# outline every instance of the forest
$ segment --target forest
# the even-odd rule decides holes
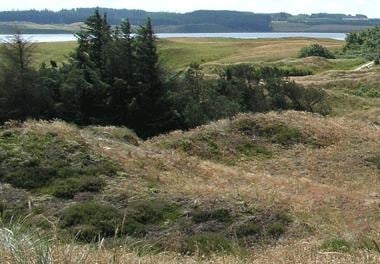
[[[120,24],[124,19],[128,18],[132,26],[143,25],[149,16],[154,22],[154,26],[158,28],[164,26],[181,26],[182,30],[186,30],[186,32],[208,32],[207,30],[219,32],[256,32],[271,31],[271,19],[269,15],[246,12],[224,11],[196,11],[184,14],[164,12],[148,12],[141,10],[115,9],[104,8],[98,8],[101,13],[107,13],[107,20],[110,24],[115,25]],[[56,12],[48,10],[9,11],[0,12],[0,21],[5,22],[19,21],[30,22],[41,24],[69,24],[86,21],[84,20],[93,13],[93,8],[76,8],[78,9],[64,10]]]
[[[378,63],[380,27],[349,34],[346,40],[303,38],[265,39],[187,38],[158,39],[155,34],[155,20],[147,17],[138,28],[126,19],[114,26],[101,9],[94,9],[76,34],[77,42],[33,43],[18,32],[0,44],[0,263],[86,264],[101,263],[191,264],[262,263],[299,263],[380,264],[379,204],[380,146],[380,68]]]
[[[245,64],[228,66],[219,71],[219,77],[215,79],[205,78],[198,64],[193,63],[181,74],[164,69],[159,63],[155,37],[150,18],[132,37],[130,22],[126,20],[113,30],[109,24],[106,15],[101,15],[100,10],[96,9],[95,13],[86,20],[86,25],[77,35],[79,45],[68,61],[59,67],[54,60],[48,65],[44,64],[37,70],[32,67],[32,58],[33,44],[23,40],[21,35],[17,35],[2,47],[3,62],[1,66],[0,87],[0,121],[4,122],[10,119],[23,120],[28,118],[47,119],[57,118],[83,125],[123,125],[135,130],[140,137],[148,137],[176,129],[188,129],[220,118],[231,117],[240,112],[262,112],[278,109],[291,109],[318,112],[325,114],[329,112],[329,108],[325,101],[325,93],[320,89],[306,89],[288,80],[290,72],[274,67],[261,67]]]

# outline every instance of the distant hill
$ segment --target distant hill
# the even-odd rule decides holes
[[[152,19],[156,28],[163,32],[262,32],[271,31],[271,15],[257,14],[249,12],[223,11],[216,11],[202,10],[184,14],[163,12],[148,12],[141,10],[113,9],[104,8],[100,8],[100,11],[107,14],[108,21],[112,24],[118,24],[128,17],[132,25],[142,25],[149,16]],[[39,10],[19,11],[6,11],[0,12],[0,22],[12,22],[16,21],[31,22],[41,24],[69,24],[82,22],[93,13],[93,8],[77,8],[79,9],[63,10],[56,12],[47,10],[37,11]]]
[[[364,15],[353,15],[320,13],[309,15],[305,14],[293,15],[286,13],[261,14],[249,12],[225,11],[200,10],[188,13],[154,12],[149,12],[142,10],[100,8],[100,11],[107,14],[108,21],[113,25],[117,25],[124,19],[129,18],[134,27],[142,25],[149,16],[153,21],[157,33],[191,33],[236,32],[349,32],[362,30],[376,25],[380,25],[380,19],[370,19]],[[80,23],[93,13],[93,8],[77,8],[58,11],[42,10],[12,11],[4,11],[0,12],[0,34],[6,34],[11,32],[16,24],[19,29],[24,33],[65,33],[76,32]],[[53,27],[47,25],[54,25]]]
[[[371,27],[375,26],[380,24],[380,19],[369,19],[367,16],[359,14],[355,15],[336,14],[320,13],[308,15],[306,14],[292,15],[288,13],[275,13],[271,15],[272,23],[272,27],[273,31],[280,32],[344,32],[359,31]]]

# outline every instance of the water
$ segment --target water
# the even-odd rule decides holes
[[[303,32],[291,33],[266,32],[264,33],[162,33],[156,34],[158,38],[210,38],[211,37],[220,38],[251,39],[270,39],[302,37],[307,38],[315,38],[319,39],[323,38],[339,40],[344,40],[347,34],[343,33],[301,33]],[[34,42],[54,42],[73,41],[77,40],[73,34],[24,34],[24,38],[28,39]],[[0,35],[0,42],[5,39],[9,37],[9,35]]]

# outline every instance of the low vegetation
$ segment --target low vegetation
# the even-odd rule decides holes
[[[302,48],[300,51],[298,56],[301,58],[309,57],[313,56],[322,57],[328,59],[334,59],[336,58],[334,54],[329,50],[325,47],[318,44],[313,44],[313,45],[306,47]]]
[[[355,56],[363,56],[371,60],[375,61],[376,64],[379,64],[380,62],[379,54],[380,48],[378,41],[378,37],[380,33],[380,26],[375,26],[377,27],[372,28],[359,32],[353,32],[348,34],[346,40],[346,44],[344,50],[347,54]]]
[[[0,135],[1,156],[0,165],[1,170],[0,175],[1,181],[8,183],[17,188],[21,188],[42,193],[50,193],[57,197],[66,198],[72,198],[77,193],[86,191],[91,192],[98,192],[104,187],[105,183],[103,177],[111,177],[116,174],[117,167],[109,161],[93,153],[83,141],[64,138],[54,132],[42,134],[24,127],[20,123],[20,127],[14,127],[10,124],[9,128],[4,130]]]
[[[24,121],[5,121],[0,128],[0,258],[8,263],[23,263],[26,259],[33,263],[276,263],[280,260],[287,263],[379,263],[379,193],[378,186],[380,137],[379,128],[380,100],[374,95],[379,80],[377,67],[352,71],[324,71],[314,75],[296,76],[297,68],[284,70],[285,64],[267,66],[248,63],[216,66],[218,70],[210,76],[205,64],[193,63],[175,76],[152,70],[152,79],[135,83],[140,90],[144,84],[143,108],[119,99],[131,99],[136,91],[122,81],[130,80],[122,74],[108,80],[109,69],[123,64],[107,62],[103,65],[94,66],[95,49],[86,50],[88,38],[89,31],[83,30],[81,41],[85,42],[67,64],[36,69],[29,65],[25,79],[35,81],[32,91],[41,91],[40,81],[58,89],[47,90],[52,98],[60,98],[66,93],[66,102],[50,100],[58,114],[73,115],[65,121],[36,121],[28,118],[30,109],[19,104],[7,104],[18,111],[0,112],[3,116],[25,114]],[[168,132],[146,139],[129,128],[130,113],[135,113],[137,121],[154,135],[160,130]],[[340,60],[312,57],[294,60],[304,63],[347,66]],[[86,84],[82,91],[103,87],[98,92],[113,96],[106,98],[77,93],[75,87]],[[122,34],[108,41],[115,50],[129,43],[129,38]],[[91,101],[92,108],[79,108],[75,96],[82,96]],[[1,85],[1,98],[19,99]],[[168,103],[169,111],[150,113],[163,102]],[[133,54],[138,52],[141,35],[133,41]],[[9,76],[0,75],[0,84],[9,83]],[[95,14],[88,22],[106,21]],[[132,94],[118,94],[128,86]],[[105,106],[109,112],[95,111]],[[149,22],[142,30],[150,31]],[[138,33],[154,37],[150,32]],[[136,114],[149,109],[143,116]],[[50,114],[42,111],[41,118]],[[23,87],[20,82],[12,88]],[[55,80],[63,81],[57,87]]]

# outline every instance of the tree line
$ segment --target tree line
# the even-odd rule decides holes
[[[196,11],[184,14],[165,12],[148,12],[141,10],[115,9],[107,8],[100,8],[99,11],[108,15],[108,23],[115,25],[120,24],[124,19],[128,17],[131,24],[136,26],[143,25],[148,17],[155,21],[155,25],[158,29],[163,26],[176,26],[181,29],[186,30],[191,30],[202,31],[202,26],[208,29],[213,29],[225,32],[256,32],[271,31],[271,18],[269,15],[246,12],[224,11]],[[32,22],[40,24],[70,24],[85,21],[93,12],[93,8],[79,8],[75,9],[57,11],[43,10],[11,11],[4,11],[0,12],[0,21],[4,22],[17,21],[23,21]]]
[[[346,44],[344,48],[344,52],[349,55],[362,56],[370,60],[374,60],[376,64],[380,64],[380,26],[376,26],[376,27],[359,32],[354,32],[347,34],[346,40]]]
[[[101,14],[97,8],[93,15],[86,19],[85,25],[77,35],[78,45],[68,61],[59,66],[54,60],[49,65],[43,64],[37,70],[33,65],[33,52],[34,44],[24,40],[21,35],[17,34],[1,47],[2,60],[0,75],[0,123],[10,119],[23,120],[28,118],[45,119],[57,118],[81,125],[111,125],[126,126],[135,130],[138,135],[145,138],[176,129],[188,129],[216,119],[230,117],[240,112],[263,112],[271,110],[283,110],[292,109],[327,114],[329,110],[323,90],[303,87],[292,82],[286,77],[290,73],[274,67],[258,67],[246,64],[229,66],[220,70],[218,78],[210,79],[205,78],[200,65],[193,62],[182,74],[168,72],[160,65],[156,45],[156,40],[150,19],[137,30],[136,34],[131,34],[131,23],[126,19],[119,26],[113,29],[107,21],[107,16]]]

